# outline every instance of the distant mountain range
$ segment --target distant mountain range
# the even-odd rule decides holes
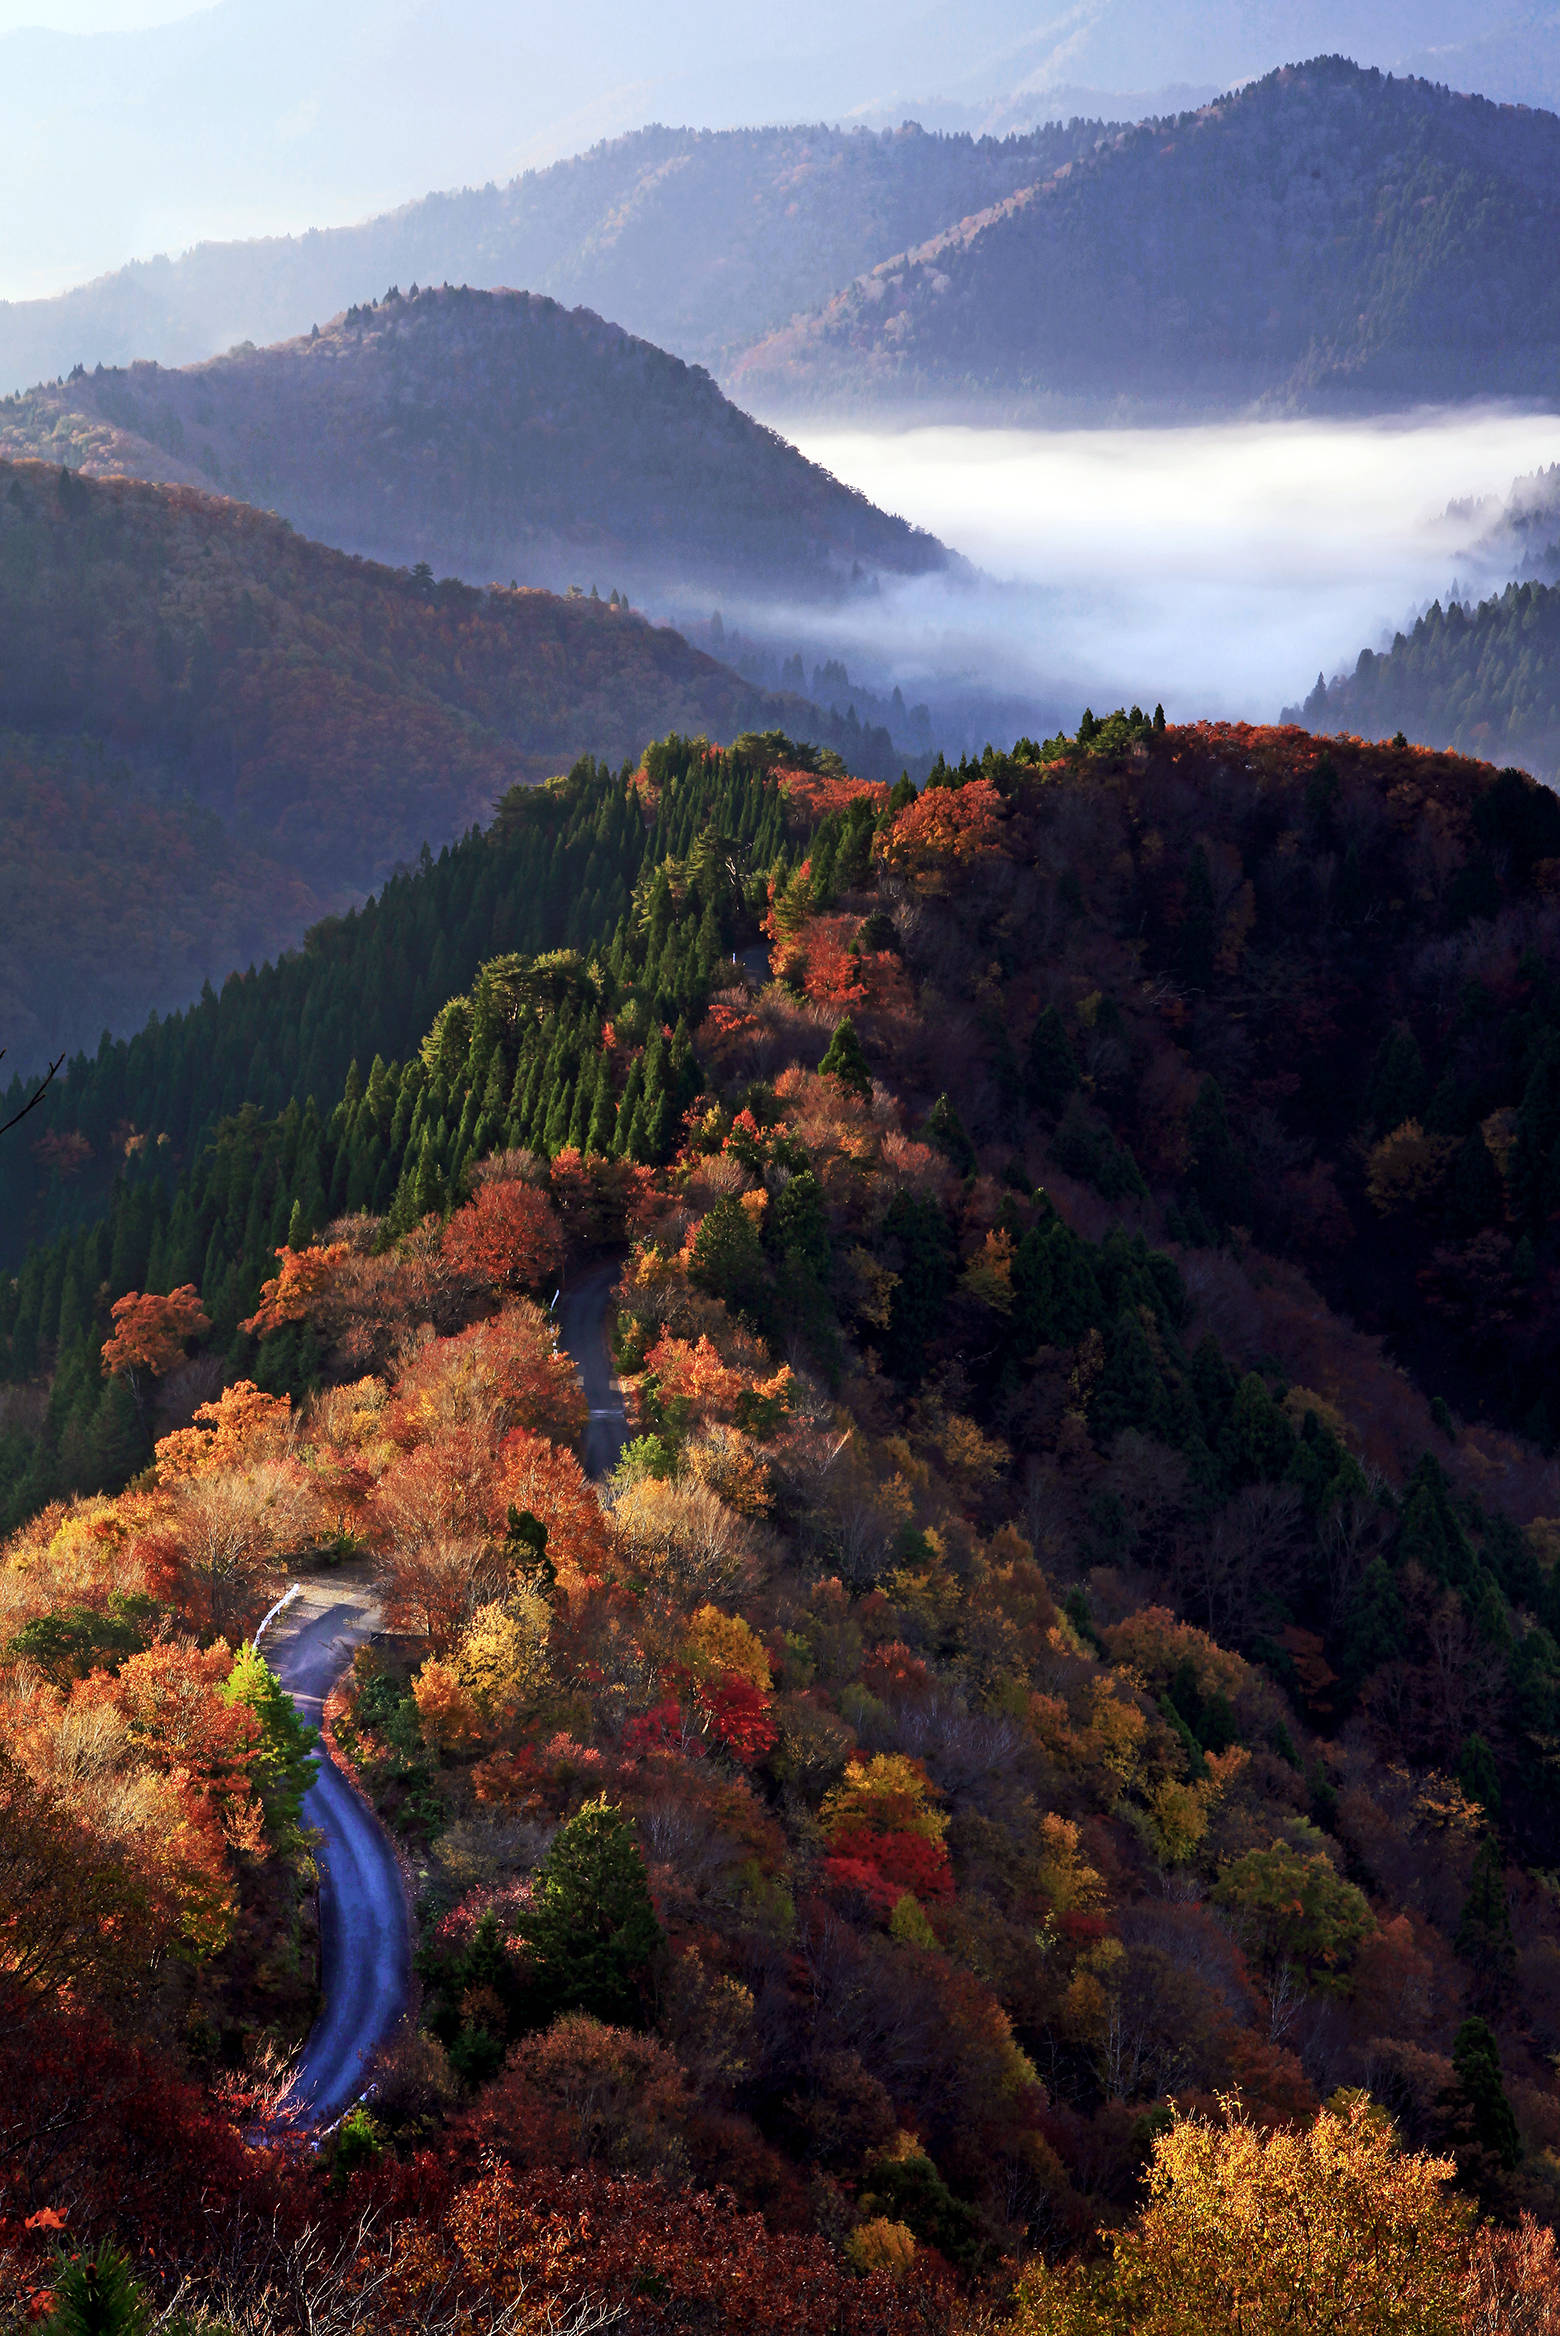
[[[604,603],[411,579],[306,541],[282,520],[181,487],[89,481],[53,466],[0,463],[0,1032],[9,1071],[141,1023],[149,1010],[187,1002],[202,982],[298,941],[311,921],[359,896],[400,864],[486,820],[508,787],[565,770],[585,751],[620,760],[669,728],[722,739],[779,726],[828,744],[843,728],[801,700],[759,691],[670,631]]]
[[[0,303],[0,392],[68,373],[76,363],[185,362],[213,355],[236,341],[286,339],[398,282],[518,286],[589,307],[674,352],[717,368],[750,342],[825,300],[863,270],[1088,151],[1106,125],[1081,123],[1002,139],[931,136],[913,128],[879,133],[812,127],[721,132],[645,129],[502,185],[431,196],[358,226],[246,242],[202,244],[179,259],[137,263],[55,299]]]
[[[1371,409],[1437,398],[1560,395],[1560,121],[1328,57],[1285,68],[1199,109],[1125,129],[1094,119],[1003,137],[814,127],[717,132],[647,128],[502,185],[430,196],[361,225],[258,241],[203,245],[179,259],[137,263],[57,298],[0,304],[0,385],[16,390],[101,364],[199,361],[231,345],[295,337],[394,284],[513,286],[578,304],[717,374],[739,402],[772,414],[881,410],[1022,416],[1228,409],[1260,400],[1281,410]],[[1100,5],[1088,17],[1094,32],[1124,12]]]
[[[843,118],[920,90],[983,98],[1025,77],[1032,49],[1015,56],[1012,0],[967,0],[958,12],[889,0],[800,0],[782,16],[708,0],[681,0],[675,19],[625,0],[531,0],[523,9],[491,0],[220,0],[177,21],[138,32],[81,36],[36,30],[0,36],[0,290],[44,294],[150,253],[183,249],[203,238],[297,231],[360,219],[437,187],[498,183],[654,121],[712,126]]]
[[[731,8],[725,0],[681,0],[674,17],[621,0],[533,0],[523,9],[488,0],[220,0],[175,22],[132,33],[79,36],[35,30],[0,37],[0,291],[42,295],[159,251],[176,252],[204,239],[299,231],[362,219],[436,187],[500,182],[653,121],[711,127],[817,119],[1023,128],[1079,109],[1078,92],[1121,93],[1105,114],[1128,119],[1128,98],[1163,112],[1175,85],[1224,90],[1293,59],[1338,49],[1364,62],[1527,103],[1560,103],[1560,21],[1546,0],[1482,7],[1474,0],[1078,0],[1037,9],[1008,0],[967,0],[957,9],[883,0],[801,0],[785,11]],[[225,338],[182,349],[81,347],[64,359],[204,355],[240,336],[274,338],[312,318],[226,323]],[[408,265],[400,261],[321,300],[321,314],[412,273],[494,282],[453,261]],[[896,239],[900,249],[976,206],[967,202]],[[518,279],[532,289],[563,290],[529,272]]]
[[[937,540],[885,514],[731,405],[705,373],[591,315],[530,294],[409,289],[356,308],[303,338],[173,371],[150,364],[75,372],[64,384],[0,402],[0,456],[44,458],[89,471],[211,487],[282,514],[311,536],[401,567],[421,563],[474,580],[624,589],[632,596],[742,591],[837,600],[879,573],[915,576],[949,565]]]
[[[734,396],[773,414],[864,409],[967,416],[1213,412],[1260,402],[1283,411],[1365,410],[1487,395],[1560,402],[1560,119],[1385,76],[1333,56],[1284,70],[1175,122],[1141,125],[859,278],[813,315],[784,327],[741,357],[725,376]]]

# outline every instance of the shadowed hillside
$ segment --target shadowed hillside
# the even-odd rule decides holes
[[[373,567],[306,541],[281,520],[186,488],[92,482],[35,464],[0,465],[0,1032],[13,1067],[137,1023],[250,959],[275,952],[430,843],[437,847],[486,817],[505,789],[567,767],[589,743],[618,761],[668,724],[725,737],[753,727],[817,728],[804,701],[763,694],[670,632],[606,603],[435,583]]]
[[[774,412],[862,406],[966,414],[972,406],[1009,414],[1104,410],[1214,413],[1261,400],[1278,410],[1358,410],[1495,395],[1554,402],[1560,390],[1560,120],[1327,59],[1283,69],[1194,114],[1141,126],[862,277],[817,313],[775,333],[730,370],[733,393]]]
[[[642,591],[682,584],[834,597],[875,571],[915,574],[947,564],[935,539],[887,516],[728,403],[707,375],[588,313],[525,294],[412,287],[274,349],[246,350],[174,373],[148,364],[81,375],[0,404],[0,454],[39,454],[93,471],[205,484],[281,512],[310,534],[380,559],[563,588],[574,582]]]

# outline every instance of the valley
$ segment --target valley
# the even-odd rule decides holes
[[[1448,0],[1022,10],[632,13],[235,1],[150,24],[154,0],[43,0],[37,28],[0,10],[0,530],[0,2336],[1556,2336],[1560,2307],[1560,146],[1553,26]]]

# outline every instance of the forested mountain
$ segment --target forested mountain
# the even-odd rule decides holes
[[[1554,1769],[1560,1702],[1551,1358],[1560,1278],[1560,805],[1523,775],[1425,751],[1132,713],[892,789],[813,767],[784,740],[661,741],[627,774],[583,762],[356,923],[356,983],[435,925],[485,953],[427,1020],[404,982],[334,1094],[242,1108],[191,1142],[208,1065],[299,993],[235,983],[194,1022],[83,1067],[45,1132],[63,1167],[73,1087],[96,1131],[128,1125],[120,1183],[0,1283],[10,1537],[0,1553],[0,2075],[29,2105],[0,2154],[0,2258],[19,2293],[82,2276],[49,2252],[62,2224],[194,2326],[318,2327],[347,2275],[387,2336],[427,2329],[431,2298],[480,2329],[508,2306],[624,2309],[626,2328],[863,2336],[1161,2332],[1329,2315],[1456,2336],[1542,2323],[1557,2288],[1560,2003]],[[327,1728],[418,1871],[420,2006],[359,2110],[311,2151],[255,2148],[269,2050],[295,2036],[307,1993],[296,1744],[244,1632],[306,1550],[377,1569],[391,1627],[330,1700]],[[608,1261],[633,1438],[606,1479],[584,1475],[585,1403],[543,1308],[560,1275]],[[599,902],[561,948],[548,899],[585,854]]]
[[[866,406],[924,413],[1217,412],[1259,401],[1280,411],[1358,410],[1496,395],[1555,402],[1560,386],[1560,120],[1326,58],[1282,70],[1174,123],[1146,124],[862,277],[816,314],[770,336],[728,370],[733,394],[770,412]]]
[[[87,481],[74,472],[22,463],[0,465],[0,1034],[13,1068],[87,1044],[194,996],[202,982],[296,942],[315,917],[344,906],[403,862],[487,819],[506,789],[570,766],[589,738],[618,760],[672,722],[720,737],[788,722],[825,739],[847,733],[831,716],[813,723],[804,701],[765,695],[668,632],[606,601],[472,588],[375,567],[303,540],[283,521],[187,488]]]
[[[1438,602],[1383,654],[1362,650],[1354,671],[1336,676],[1330,684],[1319,674],[1314,691],[1292,715],[1316,729],[1378,737],[1402,732],[1418,742],[1521,764],[1552,784],[1560,780],[1560,588],[1524,581],[1473,607],[1458,601]]]
[[[672,590],[836,598],[884,573],[919,574],[948,564],[937,540],[885,514],[729,404],[706,374],[590,315],[529,294],[412,286],[293,341],[171,372],[149,364],[87,374],[0,403],[0,455],[41,455],[88,471],[208,484],[279,512],[313,536],[387,562],[565,589],[571,583],[665,595]]]
[[[826,299],[864,269],[1089,150],[1106,125],[1077,121],[999,138],[926,135],[912,124],[878,133],[823,126],[721,130],[644,128],[505,183],[436,193],[359,225],[231,243],[204,242],[175,259],[143,260],[54,298],[0,303],[0,389],[17,389],[85,365],[202,360],[242,337],[263,343],[297,335],[394,281],[521,287],[589,308],[679,355],[717,368],[746,344]]]
[[[1546,583],[1560,580],[1560,466],[1559,462],[1518,478],[1503,501],[1477,505],[1452,505],[1452,514],[1483,517],[1486,531],[1469,546],[1467,557],[1477,573],[1488,575],[1493,569],[1502,580],[1535,578]]]

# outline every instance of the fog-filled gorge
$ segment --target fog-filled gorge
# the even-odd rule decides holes
[[[1560,422],[1553,414],[1462,410],[1371,421],[1258,421],[1159,429],[1006,430],[926,426],[897,432],[835,426],[797,431],[801,450],[884,507],[934,532],[999,586],[953,591],[935,581],[895,595],[873,629],[876,649],[906,682],[924,690],[933,675],[978,671],[1015,694],[1032,691],[1039,707],[1162,700],[1173,719],[1207,715],[1270,720],[1324,672],[1349,667],[1449,588],[1496,590],[1505,575],[1479,572],[1472,550],[1516,478],[1560,457]]]

